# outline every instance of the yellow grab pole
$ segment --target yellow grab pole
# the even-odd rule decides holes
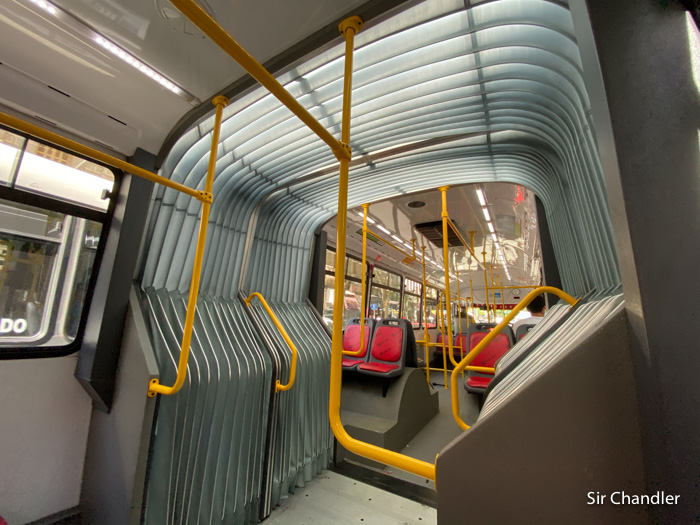
[[[455,271],[457,282],[457,286],[458,308],[458,329],[457,334],[461,334],[461,330],[462,326],[461,323],[461,305],[460,288],[459,271],[456,266]],[[462,346],[462,338],[460,338],[460,359],[464,358],[464,349]]]
[[[443,254],[445,274],[446,302],[446,311],[450,314],[447,324],[448,345],[445,349],[448,353],[450,361],[455,367],[458,363],[454,357],[453,333],[452,326],[452,319],[450,309],[450,300],[451,296],[450,291],[449,260],[448,224],[449,218],[447,207],[446,193],[450,186],[445,186],[437,189],[442,193],[442,210],[443,232]]]
[[[483,264],[484,268],[485,295],[485,299],[487,311],[487,321],[491,323],[491,317],[489,301],[488,292],[489,289],[488,284],[488,272],[486,264],[486,252],[484,247],[484,251],[482,251]]]
[[[75,141],[71,140],[32,124],[0,112],[0,123],[75,152],[140,177],[176,190],[189,195],[203,202],[212,202],[211,192],[202,191],[191,188],[109,155]]]
[[[343,350],[343,355],[354,356],[359,356],[364,350],[364,336],[366,307],[365,303],[366,273],[366,244],[368,227],[367,229],[367,219],[369,204],[363,204],[363,226],[362,230],[363,234],[362,265],[361,290],[361,306],[362,306],[360,322],[360,341],[358,350],[352,351]]]
[[[429,479],[435,480],[435,465],[422,461],[357,440],[348,435],[342,424],[340,417],[340,399],[342,379],[342,332],[345,248],[346,242],[347,212],[348,177],[349,159],[341,157],[340,164],[336,252],[335,285],[329,402],[329,416],[331,429],[341,445],[351,452],[413,473]],[[345,69],[343,103],[342,134],[341,139],[344,148],[350,143],[350,119],[352,76],[352,64],[354,36],[359,30],[362,24],[360,18],[355,16],[342,21],[339,27],[346,40],[345,55]]]
[[[472,305],[472,315],[473,317],[474,310],[473,301],[474,303],[473,287],[472,282],[471,269],[469,272],[470,293],[470,297]],[[470,321],[468,316],[468,326],[470,325]]]
[[[503,314],[505,317],[505,291],[503,287],[502,288],[502,284],[500,281],[500,276],[498,276],[498,280],[499,284],[501,287],[502,304]]]
[[[179,10],[225,52],[237,62],[254,78],[284,105],[288,108],[322,140],[330,147],[338,160],[344,158],[349,160],[351,151],[346,147],[348,143],[341,144],[257,61],[249,54],[215,21],[193,0],[171,0],[172,4]],[[360,20],[359,25],[363,25]]]
[[[176,394],[183,385],[185,380],[195,313],[205,244],[211,202],[205,201],[202,207],[202,213],[197,243],[191,284],[179,359],[176,382],[173,386],[161,385],[158,379],[152,379],[149,384],[148,395],[153,398],[158,393],[168,395]],[[227,98],[222,96],[217,96],[213,101],[216,107],[214,128],[212,132],[212,142],[205,186],[205,192],[211,194],[212,192],[221,122],[223,109],[229,102]]]
[[[492,262],[490,266],[490,267],[492,291],[493,302],[494,322],[496,322],[496,312],[497,306],[494,285],[495,287],[494,281],[493,268],[494,266]]]
[[[543,286],[533,290],[519,302],[517,306],[473,349],[470,351],[452,372],[451,378],[452,394],[452,409],[454,418],[460,428],[465,430],[470,427],[461,419],[459,412],[459,400],[457,388],[457,384],[459,373],[466,368],[481,351],[488,346],[493,339],[509,324],[511,320],[537,296],[543,293],[551,293],[573,306],[578,301],[568,294],[556,288],[547,286]]]
[[[276,381],[275,390],[277,392],[289,390],[294,384],[295,380],[298,352],[296,347],[284,328],[279,321],[277,317],[271,309],[262,295],[258,292],[254,292],[248,296],[245,300],[246,305],[250,308],[253,298],[257,297],[260,301],[266,311],[290,349],[292,353],[289,380],[287,384],[282,385],[279,379]]]
[[[427,371],[426,375],[428,383],[430,384],[430,380],[429,343],[428,323],[427,312],[427,287],[425,267],[425,246],[421,246],[422,254],[422,269],[423,283],[422,287],[423,303],[423,313],[424,335],[423,342],[424,340],[426,371]]]

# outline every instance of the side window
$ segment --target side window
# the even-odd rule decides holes
[[[431,287],[427,287],[426,294],[427,318],[426,322],[429,329],[437,328],[437,301],[438,293],[437,289]]]
[[[404,281],[404,295],[402,309],[403,318],[410,321],[414,329],[417,329],[421,327],[421,302],[422,284],[407,278],[406,278]]]
[[[371,284],[370,307],[369,316],[373,318],[398,318],[400,311],[401,285],[402,278],[398,275],[379,268],[374,268]]]
[[[345,326],[349,319],[360,317],[362,315],[361,298],[361,290],[362,265],[361,261],[348,256],[345,267],[346,272],[345,279],[343,321]],[[326,255],[325,272],[324,297],[323,320],[331,330],[333,326],[333,309],[335,293],[334,287],[335,283],[335,251],[327,248]]]
[[[90,299],[108,220],[109,201],[105,196],[114,189],[115,177],[111,170],[90,161],[14,133],[0,129],[0,357],[36,357],[62,355],[76,350],[82,336],[81,329]]]

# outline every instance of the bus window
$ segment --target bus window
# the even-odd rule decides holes
[[[361,286],[362,268],[362,262],[353,258],[346,258],[346,268],[344,306],[343,321],[345,325],[350,319],[362,316],[361,297],[362,288]],[[332,329],[333,308],[335,292],[334,290],[335,280],[335,251],[327,249],[326,256],[325,271],[324,296],[323,319],[327,326]]]
[[[60,200],[78,204],[106,212],[109,201],[102,196],[104,191],[111,191],[114,184],[114,174],[107,168],[57,149],[29,140],[26,147],[16,179],[15,186],[26,191],[50,196]]]
[[[102,228],[100,223],[65,214],[0,199],[0,295],[0,347],[61,346],[69,344],[76,338]]]
[[[375,267],[373,274],[371,285],[370,308],[370,317],[375,318],[399,318],[400,312],[401,282],[401,276]]]
[[[426,300],[427,318],[426,322],[429,329],[437,328],[437,306],[438,290],[434,288],[428,286],[426,290]]]
[[[109,199],[102,198],[104,193],[113,191],[115,176],[111,170],[82,158],[4,130],[0,130],[0,186],[2,193],[0,200],[0,356],[43,357],[62,355],[76,350],[79,342],[81,325],[94,281],[98,250],[108,216]]]
[[[410,321],[414,329],[420,328],[421,324],[421,302],[422,284],[407,278],[404,281],[404,294],[402,314],[404,319],[406,319]]]
[[[10,185],[15,167],[19,161],[26,139],[23,137],[2,129],[0,129],[0,185]]]

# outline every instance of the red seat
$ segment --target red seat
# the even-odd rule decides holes
[[[370,345],[371,334],[374,324],[374,320],[366,319],[364,330],[364,345],[361,353],[356,356],[343,356],[342,365],[345,370],[355,370],[358,365],[366,362],[368,353],[367,352]],[[360,346],[360,319],[350,319],[344,333],[343,342],[343,350],[356,352]]]
[[[507,326],[508,330],[500,333],[474,358],[470,364],[472,366],[488,367],[493,368],[495,364],[512,346],[511,330]],[[476,394],[483,394],[487,387],[493,377],[493,374],[485,373],[477,373],[473,371],[469,371],[467,380],[464,385],[465,388],[468,392]],[[495,325],[486,323],[478,323],[469,326],[469,330],[468,337],[464,337],[464,342],[468,341],[468,347],[470,352],[488,335]]]
[[[471,376],[467,378],[467,383],[469,387],[474,388],[486,389],[486,388],[493,378],[489,377],[483,376],[478,376],[474,375],[476,376]]]
[[[394,377],[402,374],[404,369],[407,343],[407,330],[411,328],[406,320],[384,319],[376,322],[371,342],[369,360],[365,363],[361,363],[357,368],[357,372],[384,377]]]

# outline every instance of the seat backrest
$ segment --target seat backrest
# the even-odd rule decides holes
[[[406,345],[407,345],[406,323],[399,319],[383,319],[377,320],[375,326],[370,348],[370,362],[374,361],[379,362],[404,365]]]
[[[418,361],[417,357],[418,351],[415,337],[415,333],[412,325],[409,321],[402,319],[402,323],[404,324],[406,337],[405,366],[408,367],[418,367]]]
[[[512,341],[508,334],[501,332],[479,354],[470,364],[474,366],[493,367],[497,360],[501,358],[512,346]],[[488,334],[496,325],[492,323],[476,323],[470,325],[467,338],[469,351],[473,350]],[[508,327],[510,331],[512,335],[512,330]]]
[[[360,318],[354,318],[349,320],[344,333],[343,340],[343,350],[355,352],[360,348]],[[364,341],[363,351],[356,356],[352,356],[353,359],[360,359],[366,357],[368,349],[370,348],[372,336],[375,325],[375,320],[373,319],[365,318]]]
[[[523,324],[518,327],[516,332],[515,335],[517,341],[518,341],[524,337],[528,332],[534,328],[535,324]]]

